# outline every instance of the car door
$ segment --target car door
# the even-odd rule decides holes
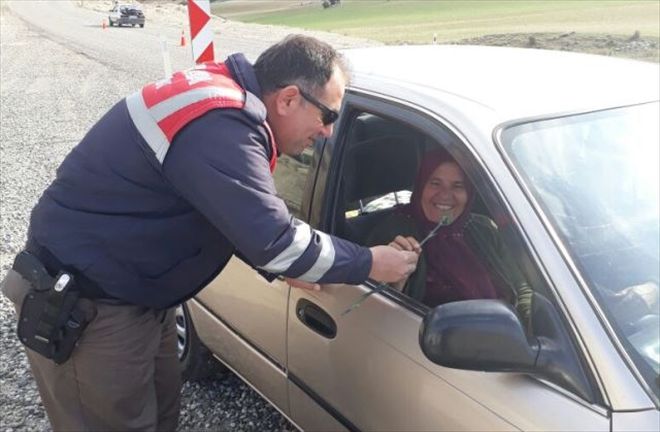
[[[286,327],[289,286],[279,278],[269,282],[241,259],[233,257],[218,277],[196,296],[196,301],[202,304],[231,336],[226,337],[205,332],[204,343],[234,369],[256,387],[270,400],[280,408],[286,410],[288,405],[286,377]],[[308,149],[299,157],[280,156],[274,175],[277,190],[294,216],[305,219],[304,196],[308,181],[313,181],[312,156],[313,149]]]
[[[424,356],[419,343],[420,325],[429,308],[389,287],[371,296],[358,307],[346,312],[363,294],[376,288],[376,284],[369,282],[362,285],[324,285],[321,292],[292,290],[289,301],[288,342],[288,367],[291,418],[303,428],[322,430],[448,430],[610,430],[608,412],[598,400],[586,400],[568,389],[522,373],[490,373],[452,369],[435,365]],[[336,234],[358,242],[366,238],[364,230],[374,226],[388,211],[387,204],[378,206],[374,211],[365,212],[365,203],[384,202],[396,192],[411,190],[414,172],[425,151],[439,144],[456,154],[469,154],[461,138],[437,120],[432,120],[410,108],[350,92],[334,142],[326,150],[323,164],[329,168],[320,172],[316,193],[312,210],[312,222]],[[527,273],[537,289],[549,296],[540,273],[533,274],[533,260],[528,257]],[[388,206],[397,206],[397,193]]]

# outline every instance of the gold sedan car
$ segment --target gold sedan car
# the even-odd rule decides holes
[[[234,257],[220,276],[179,309],[180,354],[187,378],[200,376],[204,353],[210,353],[253,387],[294,424],[304,430],[432,431],[597,430],[604,431],[657,430],[660,423],[659,201],[659,65],[581,54],[535,50],[458,46],[384,47],[346,51],[355,72],[333,138],[316,142],[313,149],[297,158],[283,156],[274,175],[277,189],[293,216],[329,233],[366,245],[374,229],[409,203],[418,169],[435,149],[443,149],[452,156],[474,189],[471,211],[491,224],[502,240],[489,262],[507,259],[517,274],[495,271],[503,267],[484,265],[492,280],[524,280],[529,294],[524,311],[514,298],[480,298],[431,304],[428,298],[373,281],[360,285],[324,285],[321,291],[299,290],[278,279],[269,283],[243,261]]]

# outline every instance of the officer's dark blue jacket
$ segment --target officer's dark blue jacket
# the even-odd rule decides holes
[[[161,167],[156,161],[130,118],[125,100],[120,101],[95,124],[59,167],[56,178],[43,194],[31,215],[29,237],[57,257],[62,264],[83,274],[110,295],[131,303],[157,308],[174,305],[192,296],[218,274],[236,249],[255,266],[269,272],[321,283],[332,282],[361,283],[367,278],[371,265],[371,255],[368,249],[316,231],[291,216],[282,200],[277,197],[269,166],[271,147],[265,126],[266,108],[260,99],[261,90],[251,65],[240,54],[229,57],[226,62],[234,79],[248,94],[244,109],[215,109],[194,120],[177,133]]]

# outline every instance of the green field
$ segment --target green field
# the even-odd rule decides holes
[[[363,37],[388,43],[430,43],[435,35],[439,43],[494,34],[525,33],[558,33],[575,32],[589,34],[631,35],[638,30],[642,36],[658,38],[660,34],[660,0],[627,1],[609,0],[594,1],[590,0],[511,0],[507,1],[487,0],[444,1],[438,0],[343,0],[340,6],[327,9],[321,8],[321,1],[259,0],[228,0],[214,2],[211,7],[214,14],[241,21],[329,31],[352,36]]]

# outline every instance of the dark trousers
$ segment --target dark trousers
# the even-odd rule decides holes
[[[52,427],[55,431],[94,430],[103,431],[156,430],[175,431],[177,424],[180,406],[181,377],[176,351],[177,337],[173,310],[159,311],[131,305],[119,305],[100,300],[92,301],[84,300],[84,307],[96,307],[97,317],[88,325],[70,359],[59,365],[33,351],[26,349],[31,368]],[[15,305],[18,312],[30,284],[11,269],[2,283],[2,291]]]

